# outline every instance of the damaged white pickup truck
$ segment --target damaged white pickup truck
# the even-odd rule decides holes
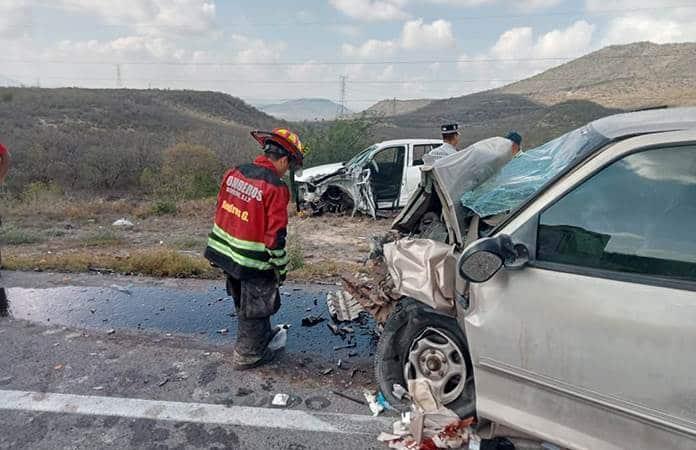
[[[391,210],[403,207],[420,182],[420,167],[424,164],[423,157],[434,148],[442,145],[442,141],[435,139],[403,139],[381,142],[373,145],[362,151],[345,163],[327,164],[303,170],[302,176],[295,176],[300,207],[313,213],[330,212],[359,212],[376,218],[379,210]]]
[[[696,107],[626,113],[598,120],[511,159],[503,152],[470,148],[423,168],[422,183],[394,224],[396,240],[375,250],[376,264],[366,275],[345,277],[345,288],[384,324],[374,365],[379,386],[391,404],[404,409],[408,405],[394,393],[394,385],[407,386],[409,380],[426,380],[439,401],[465,418],[476,414],[480,423],[502,424],[564,448],[591,449],[696,449],[696,398],[694,394],[696,323],[696,126]]]

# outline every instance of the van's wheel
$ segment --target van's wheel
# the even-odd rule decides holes
[[[475,403],[473,373],[466,340],[455,319],[437,312],[428,306],[408,297],[400,302],[386,322],[378,344],[375,360],[376,377],[381,391],[392,406],[401,410],[407,410],[410,404],[406,401],[400,400],[393,394],[393,384],[399,384],[407,389],[409,379],[423,378],[430,384],[431,390],[441,403],[454,411],[461,417],[468,417],[475,414]]]

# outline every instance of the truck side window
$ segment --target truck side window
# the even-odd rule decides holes
[[[629,155],[605,168],[566,195],[541,214],[538,229],[537,260],[606,270],[696,281],[696,239],[694,235],[696,228],[696,145],[651,150]]]
[[[426,145],[414,145],[413,150],[413,161],[412,165],[415,166],[423,165],[424,164],[423,160],[423,156],[429,152],[432,148],[432,145],[428,144]]]

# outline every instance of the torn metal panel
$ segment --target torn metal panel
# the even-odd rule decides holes
[[[413,298],[441,311],[450,312],[454,309],[455,266],[452,262],[453,256],[453,246],[443,243],[427,239],[421,239],[405,238],[384,246],[385,261],[394,285],[394,293]]]
[[[349,293],[345,291],[339,291],[335,293],[329,293],[327,296],[327,306],[330,314],[337,322],[350,321],[356,320],[364,309],[362,305]]]

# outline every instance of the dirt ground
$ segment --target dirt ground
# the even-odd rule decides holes
[[[216,278],[219,273],[211,268],[201,256],[212,224],[213,201],[190,202],[178,206],[176,213],[159,215],[142,213],[149,207],[140,203],[126,203],[120,200],[115,202],[59,203],[51,210],[44,204],[31,207],[4,208],[1,213],[3,223],[0,232],[3,266],[8,269],[23,270],[78,272],[101,270],[117,273],[135,273],[154,276]],[[309,217],[291,215],[289,227],[290,280],[334,282],[341,273],[359,270],[369,250],[370,238],[389,229],[392,220],[332,215]],[[123,218],[131,222],[133,226],[113,226],[114,221]]]

